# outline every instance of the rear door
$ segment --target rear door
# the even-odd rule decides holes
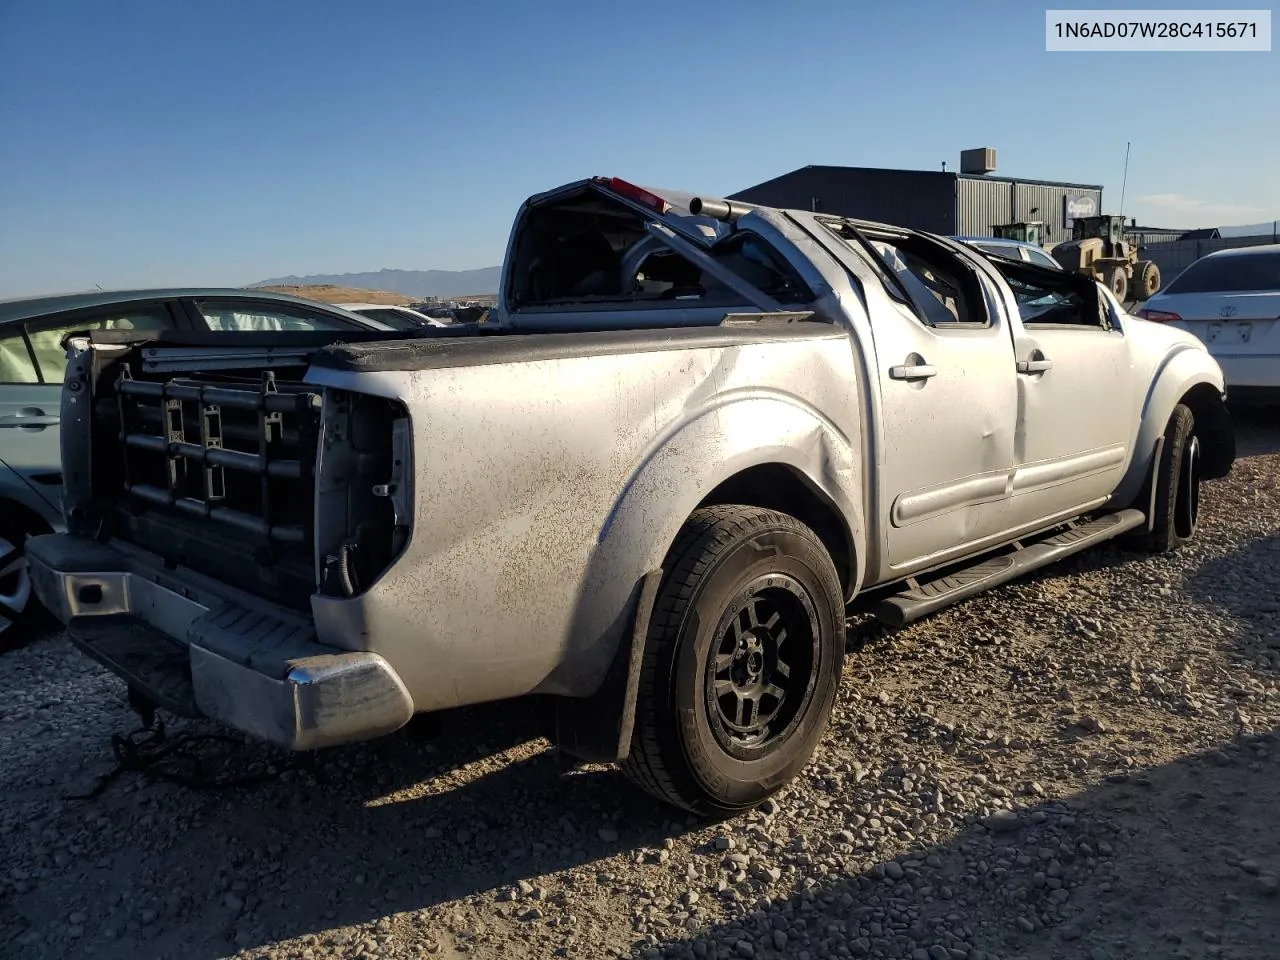
[[[153,301],[77,312],[0,327],[0,459],[55,509],[61,502],[61,478],[59,428],[62,382],[67,361],[62,339],[72,332],[99,329],[173,330],[178,324],[165,301]]]
[[[875,445],[878,469],[879,516],[885,517],[883,550],[887,561],[877,578],[890,579],[1001,536],[1008,526],[1006,511],[1007,482],[1012,465],[1017,393],[1012,340],[1004,312],[994,305],[995,286],[948,248],[917,233],[862,232],[871,250],[846,226],[822,220],[826,228],[845,242],[833,251],[846,264],[856,255],[875,269],[883,282],[863,285],[871,326],[883,429]]]
[[[56,491],[47,488],[48,481],[56,482],[59,458],[56,427],[60,387],[42,383],[24,328],[20,325],[10,325],[0,329],[0,470],[7,468],[20,478],[14,482],[20,487],[30,484],[49,510],[57,507]],[[38,484],[33,475],[45,474]]]
[[[1010,504],[1012,520],[1019,526],[1074,515],[1108,498],[1127,467],[1138,402],[1128,343],[1118,312],[1093,279],[1076,273],[1004,262],[994,262],[1008,284],[1017,308],[1012,329],[1018,401]]]

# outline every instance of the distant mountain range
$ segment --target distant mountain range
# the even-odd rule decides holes
[[[1250,237],[1280,234],[1280,220],[1254,224],[1230,226],[1219,226],[1219,230],[1221,237]]]
[[[404,270],[384,269],[379,271],[328,275],[290,276],[265,280],[248,285],[252,287],[298,286],[323,284],[395,292],[411,297],[430,298],[446,298],[470,295],[497,294],[501,267],[492,266],[478,269],[457,271],[437,270]]]

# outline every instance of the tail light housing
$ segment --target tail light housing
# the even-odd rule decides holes
[[[1141,318],[1152,322],[1161,323],[1173,322],[1182,320],[1182,317],[1176,312],[1163,311],[1146,308],[1142,308],[1136,314]]]
[[[643,188],[616,177],[595,177],[594,181],[620,195],[654,210],[661,215],[669,212],[670,206],[665,199]]]

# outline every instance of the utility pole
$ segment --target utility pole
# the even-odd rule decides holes
[[[1127,173],[1129,161],[1131,142],[1126,142],[1126,152],[1124,168],[1124,173],[1122,181],[1122,190],[1119,214],[1123,218],[1124,210],[1125,192],[1127,185]]]

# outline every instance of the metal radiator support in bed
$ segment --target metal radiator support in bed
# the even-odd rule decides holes
[[[129,364],[122,365],[116,387],[124,472],[124,489],[134,498],[221,523],[261,536],[269,542],[306,544],[311,538],[309,523],[278,523],[272,505],[281,492],[272,488],[272,480],[295,481],[302,485],[286,494],[311,503],[314,461],[272,455],[286,438],[286,416],[298,420],[298,446],[302,452],[313,451],[320,394],[307,389],[281,391],[272,371],[264,371],[257,389],[231,384],[209,384],[185,378],[158,382],[134,380]],[[257,452],[229,449],[225,446],[224,410],[254,411],[257,415]],[[260,516],[225,504],[228,496],[227,471],[259,476],[261,501]],[[143,450],[161,454],[166,458],[165,487],[143,481],[130,461],[129,450]],[[161,415],[162,433],[147,431],[137,415],[141,401],[155,400]],[[187,438],[185,405],[195,403],[200,432],[199,443]],[[191,464],[200,464],[199,494],[189,481]]]

